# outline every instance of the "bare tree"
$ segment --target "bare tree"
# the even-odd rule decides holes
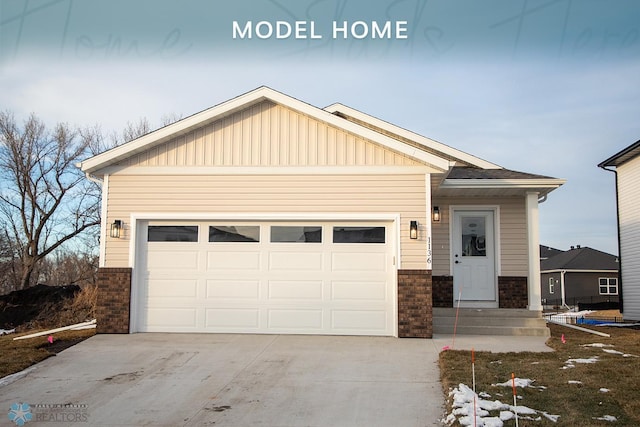
[[[100,224],[100,188],[86,178],[74,164],[86,157],[92,142],[90,133],[84,133],[65,124],[57,124],[52,131],[48,131],[42,121],[32,114],[20,127],[12,114],[3,111],[0,115],[0,212],[0,223],[5,223],[7,236],[15,246],[19,262],[19,281],[18,288],[23,289],[33,284],[37,277],[33,277],[38,264],[49,254],[86,230]]]

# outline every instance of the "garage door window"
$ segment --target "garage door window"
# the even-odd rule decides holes
[[[333,227],[333,243],[385,243],[385,227]]]
[[[277,243],[281,242],[296,243],[322,243],[322,226],[271,226],[271,242]]]
[[[209,242],[260,242],[260,226],[227,226],[217,225],[209,227]]]
[[[148,242],[198,242],[198,226],[192,226],[164,225],[162,226],[148,226]]]

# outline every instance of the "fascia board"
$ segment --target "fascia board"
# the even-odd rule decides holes
[[[461,160],[471,165],[484,169],[503,169],[501,166],[487,161],[434,140],[397,126],[383,120],[374,117],[339,103],[335,103],[323,109],[332,114],[337,112],[345,114],[359,120],[370,123],[377,127],[411,140],[430,148]]]
[[[507,179],[445,179],[441,186],[443,188],[557,188],[564,184],[567,181],[563,179],[523,179],[519,180]]]
[[[267,87],[261,87],[255,90],[222,103],[125,144],[81,162],[80,167],[84,172],[91,173],[114,163],[138,152],[146,150],[199,126],[204,122],[219,118],[266,99],[293,109],[309,116],[370,140],[390,149],[416,159],[443,171],[449,170],[450,165],[449,161],[357,124],[345,120],[330,113]]]
[[[566,268],[562,269],[541,270],[541,273],[549,274],[552,273],[559,273],[563,272],[568,273],[616,273],[619,271],[617,270],[594,269],[593,270],[587,269],[569,269]]]

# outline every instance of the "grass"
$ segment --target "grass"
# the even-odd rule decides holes
[[[557,424],[544,418],[538,421],[519,420],[519,426],[640,426],[640,357],[625,357],[605,352],[602,348],[586,347],[585,344],[598,343],[613,345],[609,349],[640,356],[640,331],[626,328],[600,327],[593,329],[611,334],[610,339],[556,325],[549,325],[552,335],[547,344],[556,352],[544,353],[501,353],[475,352],[476,392],[487,392],[492,397],[487,400],[497,400],[510,405],[513,401],[512,389],[492,385],[510,380],[512,371],[516,377],[535,380],[534,385],[547,387],[546,389],[530,388],[518,388],[518,404],[560,416]],[[446,394],[461,383],[472,386],[471,351],[447,351],[441,353],[439,363],[442,384]],[[598,361],[593,364],[575,364],[575,368],[563,369],[568,359],[589,358],[597,355]],[[594,420],[605,415],[611,415],[617,418],[616,423]],[[515,420],[503,422],[505,426],[515,426]],[[569,384],[569,380],[582,382],[580,384]],[[601,387],[610,390],[606,393],[600,392]],[[561,341],[562,333],[566,339],[566,344]]]
[[[97,292],[97,286],[87,286],[77,293],[74,298],[62,307],[50,304],[43,307],[38,318],[18,328],[15,334],[0,336],[0,378],[20,371],[47,358],[55,355],[61,351],[95,334],[95,329],[76,331],[64,331],[53,334],[53,343],[48,343],[48,336],[44,336],[16,341],[12,340],[17,336],[38,332],[82,322],[94,317]]]
[[[51,345],[48,341],[48,336],[44,336],[14,341],[15,334],[7,335],[0,337],[0,378],[20,371],[49,357],[54,356],[61,351],[95,334],[95,329],[87,329],[89,330],[71,331],[65,331],[53,334],[54,341]],[[31,332],[38,332],[38,330],[30,331]]]

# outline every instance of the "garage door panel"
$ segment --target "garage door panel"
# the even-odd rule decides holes
[[[268,281],[268,293],[269,299],[276,300],[322,300],[323,294],[323,281],[311,281],[297,280],[295,281]]]
[[[259,294],[260,280],[239,280],[227,279],[225,280],[208,280],[206,287],[206,298],[211,299],[222,298],[258,300]]]
[[[331,314],[331,326],[336,329],[351,330],[362,330],[385,331],[388,326],[388,315],[386,311],[382,309],[380,310],[333,310]]]
[[[271,240],[271,226],[296,227],[297,222],[246,222],[253,227],[259,227],[259,235],[250,242],[214,241],[206,232],[213,222],[201,221],[184,221],[177,224],[195,227],[200,230],[197,241],[188,242],[144,242],[140,247],[138,275],[138,318],[140,331],[161,332],[277,333],[359,335],[393,335],[395,325],[395,269],[392,262],[394,238],[386,227],[386,243],[354,243],[350,241],[333,242],[333,222],[306,221],[304,227],[322,230],[313,241],[288,242]],[[235,230],[245,225],[241,222],[234,222]],[[172,221],[157,221],[152,224],[166,224]],[[381,227],[380,223],[371,222],[372,227]]]
[[[245,270],[252,270],[259,271],[261,264],[261,254],[259,251],[243,252],[210,251],[207,255],[207,269],[228,270],[236,270],[240,269]]]
[[[387,283],[384,281],[373,282],[375,281],[331,281],[331,292],[332,300],[338,301],[343,300],[360,301],[364,300],[373,301],[385,301],[387,297]]]
[[[183,297],[196,297],[197,295],[198,280],[194,279],[150,279],[148,282],[147,293],[148,297],[153,298],[162,297],[166,298]]]
[[[205,327],[214,329],[235,328],[250,328],[257,329],[259,325],[259,310],[256,308],[211,308],[205,310]]]
[[[287,271],[292,270],[321,270],[323,266],[323,252],[313,252],[309,253],[305,252],[294,252],[285,251],[281,252],[270,252],[269,257],[269,270],[283,270]]]
[[[147,309],[147,324],[150,329],[156,329],[160,327],[179,327],[196,328],[196,314],[197,310],[194,308],[153,308],[151,307]]]
[[[286,309],[270,309],[268,312],[268,329],[305,330],[322,330],[323,311],[310,309],[306,310]]]
[[[368,273],[373,272],[383,272],[387,270],[387,262],[385,253],[357,252],[334,252],[332,255],[332,271],[364,272]]]
[[[173,250],[157,250],[148,252],[148,260],[147,262],[148,270],[157,271],[161,271],[166,270],[170,271],[183,270],[187,271],[190,270],[198,269],[199,253],[197,250],[188,250],[181,251],[177,249]]]

